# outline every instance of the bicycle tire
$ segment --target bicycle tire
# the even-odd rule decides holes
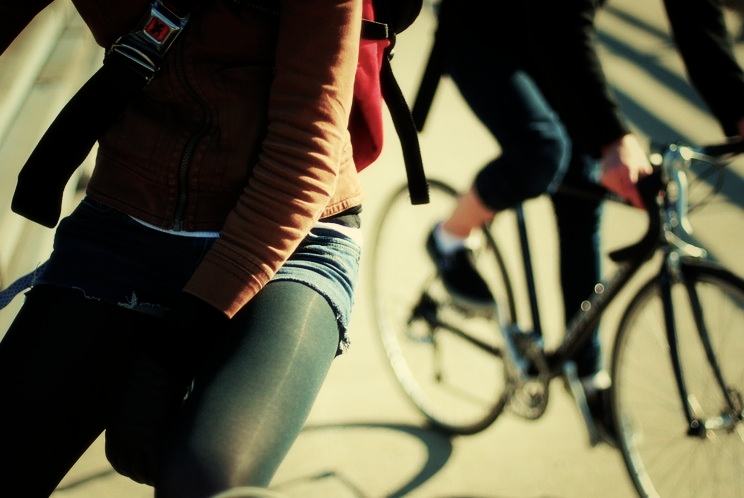
[[[490,285],[500,311],[489,316],[470,315],[452,302],[437,275],[436,268],[425,251],[426,240],[435,223],[444,219],[454,206],[458,193],[443,181],[430,180],[430,204],[411,207],[406,186],[397,189],[385,204],[374,231],[370,280],[375,324],[389,365],[403,392],[431,424],[447,432],[457,434],[474,434],[488,427],[502,411],[508,400],[510,383],[498,350],[503,341],[499,326],[510,323],[514,316],[514,300],[503,260],[489,231],[484,229],[481,246],[476,252],[476,265]],[[497,353],[487,352],[451,332],[447,325],[461,330],[470,337],[476,337]],[[426,298],[432,315],[442,323],[435,326],[414,311]]]
[[[645,284],[629,305],[622,318],[614,346],[612,368],[613,376],[612,401],[615,427],[626,467],[640,496],[667,498],[744,496],[744,474],[740,468],[744,459],[744,423],[742,419],[742,397],[744,383],[744,281],[728,271],[715,265],[682,261],[680,269],[686,283],[676,283],[671,287],[680,358],[688,394],[688,404],[707,429],[696,435],[688,435],[689,428],[674,375],[664,322],[659,276],[655,277]],[[692,309],[694,305],[687,287],[694,288],[699,298],[699,307],[708,330],[714,354],[735,407],[729,408],[713,374],[697,331]]]

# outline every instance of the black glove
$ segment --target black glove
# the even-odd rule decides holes
[[[190,294],[182,293],[163,321],[163,331],[153,331],[154,340],[147,349],[136,356],[122,395],[109,420],[106,431],[105,450],[107,459],[117,472],[139,483],[152,486],[162,450],[162,444],[184,401],[196,369],[211,348],[214,340],[227,325],[228,319],[222,312]]]
[[[146,355],[140,354],[134,360],[131,373],[122,396],[110,419],[106,430],[105,443],[106,458],[117,472],[139,483],[152,486],[164,438],[182,405],[188,390],[188,385],[168,372]]]

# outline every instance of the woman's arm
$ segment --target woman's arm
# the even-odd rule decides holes
[[[268,114],[269,124],[258,163],[235,208],[228,217],[219,239],[195,273],[185,290],[232,316],[262,288],[292,253],[317,220],[334,192],[344,144],[348,141],[348,125],[360,39],[362,0],[283,0],[276,59],[276,74],[271,90]]]

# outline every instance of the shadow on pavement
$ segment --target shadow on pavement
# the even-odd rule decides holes
[[[336,436],[355,449],[353,456],[345,455],[342,448],[339,455],[327,462],[316,462],[327,467],[316,472],[301,473],[297,476],[273,481],[272,489],[292,494],[292,490],[299,487],[308,488],[330,487],[343,488],[343,495],[358,498],[380,495],[376,493],[370,496],[369,487],[359,482],[353,467],[362,467],[361,472],[377,474],[377,479],[391,478],[388,483],[398,477],[381,468],[379,459],[360,456],[370,448],[354,442],[360,437],[371,438],[384,442],[391,441],[386,446],[392,454],[382,463],[411,476],[403,479],[394,489],[385,491],[384,496],[391,498],[404,497],[421,486],[443,469],[451,457],[453,448],[450,438],[445,434],[437,430],[408,425],[379,423],[348,423],[306,426],[297,445],[301,447],[302,439],[311,438],[317,433],[326,437],[332,432],[334,436],[328,438],[329,453],[339,453],[339,444],[334,444]],[[410,467],[412,462],[416,462],[417,468],[411,471]],[[391,461],[398,459],[399,463]]]
[[[412,495],[421,496],[423,488],[437,487],[434,481],[442,478],[441,474],[453,456],[453,446],[451,436],[434,428],[394,423],[361,422],[349,423],[308,425],[303,431],[291,455],[285,471],[279,473],[270,488],[293,497],[314,498],[401,498]],[[424,495],[433,498],[517,498],[516,496],[488,495],[442,491],[442,495]],[[528,498],[558,498],[555,496],[541,495]],[[451,487],[452,476],[444,477]],[[469,483],[461,482],[466,490]],[[374,445],[366,444],[373,439]]]

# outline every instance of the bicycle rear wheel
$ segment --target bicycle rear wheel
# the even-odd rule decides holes
[[[501,356],[502,335],[500,327],[511,323],[514,311],[514,304],[509,281],[501,256],[489,232],[484,230],[476,255],[476,262],[480,272],[489,284],[497,303],[497,310],[479,316],[457,307],[447,294],[425,249],[426,240],[435,223],[445,218],[454,207],[457,196],[456,191],[444,183],[432,179],[430,183],[430,204],[411,207],[405,185],[392,194],[380,216],[373,239],[372,256],[371,294],[377,329],[389,363],[398,382],[406,395],[424,416],[441,429],[458,434],[473,434],[489,426],[501,412],[508,398],[509,386]]]
[[[627,468],[640,495],[644,497],[703,497],[744,496],[744,424],[742,420],[742,396],[744,386],[744,282],[726,270],[705,265],[683,263],[681,268],[685,283],[675,283],[671,289],[681,368],[687,388],[687,404],[695,419],[700,420],[700,430],[691,429],[686,417],[673,368],[666,332],[659,279],[655,278],[648,282],[630,304],[620,324],[613,355],[613,405],[619,441]],[[695,312],[699,312],[710,339],[711,359],[707,356],[696,325]],[[715,363],[724,387],[716,380]]]

